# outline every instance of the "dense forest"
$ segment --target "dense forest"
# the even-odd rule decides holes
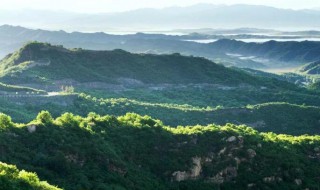
[[[41,112],[34,120],[27,124],[16,124],[12,122],[10,117],[2,114],[0,118],[1,136],[0,144],[1,150],[0,159],[5,162],[9,162],[27,170],[36,172],[41,178],[64,189],[185,189],[304,189],[316,189],[319,183],[317,175],[320,168],[319,161],[320,136],[301,136],[279,135],[271,132],[261,133],[249,127],[230,124],[223,126],[212,125],[202,126],[190,126],[173,128],[163,125],[161,121],[131,113],[118,117],[108,115],[102,116],[92,113],[85,117],[76,116],[70,113],[66,113],[56,119],[52,118],[49,112]],[[14,174],[21,176],[14,167],[10,165]],[[14,180],[9,179],[10,184],[22,179],[18,178]],[[34,178],[36,185],[40,182]],[[4,175],[5,180],[9,177]]]

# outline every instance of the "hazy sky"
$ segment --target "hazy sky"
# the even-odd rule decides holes
[[[90,13],[99,12],[113,12],[129,10],[141,8],[161,8],[171,6],[187,6],[200,3],[225,4],[252,4],[265,5],[277,7],[282,8],[301,9],[312,8],[320,7],[320,0],[0,0],[0,9],[34,9],[57,10],[63,10],[75,12],[86,12]]]

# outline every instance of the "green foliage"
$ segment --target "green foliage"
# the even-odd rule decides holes
[[[11,120],[11,117],[6,115],[2,113],[0,113],[0,129],[2,130],[8,127],[14,126],[13,125],[13,124]]]
[[[147,84],[161,84],[165,83],[178,84],[216,83],[223,84],[236,85],[244,83],[253,85],[257,85],[259,81],[254,80],[254,77],[239,71],[233,70],[214,63],[206,59],[189,56],[182,56],[178,54],[165,55],[132,54],[123,50],[105,51],[92,51],[77,49],[70,50],[59,46],[54,46],[42,43],[33,42],[26,45],[16,52],[2,60],[0,70],[2,73],[2,79],[10,83],[22,83],[20,81],[34,83],[51,83],[55,80],[73,79],[78,82],[106,82],[114,84],[124,83],[126,85],[138,85],[142,83]],[[50,64],[43,66],[38,66],[30,67],[30,64],[42,62],[42,60],[47,60]]]
[[[72,86],[62,86],[61,89],[62,92],[67,94],[71,94],[74,93],[74,87]]]
[[[51,96],[41,96],[30,98],[11,98],[0,97],[0,111],[10,115],[16,122],[28,122],[34,118],[39,111],[48,110],[56,117],[66,112],[70,112],[84,116],[93,111],[103,115],[110,114],[118,116],[131,112],[158,118],[165,123],[173,126],[217,123],[223,125],[229,122],[239,124],[246,124],[254,127],[257,122],[265,123],[264,128],[258,128],[259,131],[271,131],[291,134],[318,133],[318,109],[296,105],[320,106],[320,97],[317,91],[297,87],[291,83],[275,79],[274,75],[262,73],[255,75],[233,68],[227,68],[202,58],[182,56],[178,54],[164,55],[131,54],[122,50],[106,51],[91,51],[80,49],[66,49],[62,47],[33,41],[0,62],[4,75],[1,80],[13,84],[24,83],[53,91],[58,91],[62,85],[65,93],[55,97]],[[244,106],[265,104],[265,106],[255,110],[247,110]],[[40,63],[47,59],[50,64],[30,67],[30,63]],[[19,65],[23,68],[9,72],[10,69]],[[266,105],[269,102],[288,102],[288,105],[276,103]],[[80,95],[76,99],[73,84]],[[281,114],[280,110],[286,110],[285,114]],[[10,89],[17,90],[10,85]]]
[[[17,105],[0,99],[0,104],[5,106],[0,107],[1,112],[11,115],[14,121],[19,122],[30,122],[37,114],[43,110],[49,110],[52,115],[56,117],[65,112],[71,112],[79,115],[84,116],[91,112],[95,112],[102,115],[108,114],[118,116],[131,112],[137,113],[141,115],[149,115],[154,118],[160,119],[164,124],[173,126],[184,125],[198,125],[196,124],[206,125],[212,123],[223,125],[227,123],[244,124],[255,128],[259,131],[281,133],[297,135],[306,134],[320,134],[319,122],[320,118],[320,111],[319,107],[313,106],[299,105],[279,102],[259,104],[247,104],[237,107],[217,107],[209,106],[203,107],[186,104],[168,103],[162,103],[159,101],[169,101],[171,100],[158,98],[148,98],[150,101],[142,101],[138,99],[118,98],[96,98],[90,95],[80,94],[79,97],[73,95],[52,97],[50,100],[49,97],[35,98],[34,101],[28,100],[23,100],[24,105]],[[70,98],[70,102],[67,106],[58,104],[61,102],[66,102]],[[48,102],[40,104],[41,101]]]
[[[25,170],[19,171],[16,166],[12,165],[10,165],[0,162],[0,185],[1,189],[10,190],[61,190],[61,189],[50,185],[46,182],[44,181],[40,181],[35,173],[26,172]]]
[[[41,123],[46,124],[48,125],[53,123],[53,119],[51,115],[48,111],[42,111],[37,115],[36,120],[39,121]]]
[[[317,178],[320,167],[318,153],[320,149],[320,136],[312,136],[304,135],[300,136],[280,135],[273,133],[261,133],[244,125],[238,126],[231,124],[220,126],[215,125],[178,127],[174,128],[164,125],[159,121],[147,116],[142,116],[132,113],[116,118],[112,116],[102,116],[92,113],[85,117],[75,116],[69,112],[55,119],[51,124],[40,123],[46,127],[38,127],[34,133],[29,133],[24,126],[18,125],[6,126],[6,130],[0,133],[0,160],[9,163],[14,164],[29,171],[34,171],[42,178],[67,190],[90,189],[197,189],[247,189],[249,184],[254,184],[254,188],[259,189],[271,188],[276,189],[315,189],[318,184]],[[200,175],[179,182],[175,181],[174,173],[178,171],[189,173],[194,166],[193,159],[200,159],[201,168]],[[227,170],[231,172],[223,176],[224,182],[220,185],[213,181],[214,177]],[[37,182],[36,175],[21,173],[20,177],[27,178],[30,183]],[[265,180],[269,177],[276,180],[271,182]],[[43,111],[39,117],[50,114]],[[298,186],[297,181],[301,180],[302,184]]]
[[[309,86],[310,89],[320,92],[320,82],[316,82],[311,84]]]

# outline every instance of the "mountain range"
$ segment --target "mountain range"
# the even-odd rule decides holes
[[[320,27],[317,21],[320,17],[320,12],[317,10],[301,10],[281,9],[272,7],[256,5],[245,5],[241,4],[235,5],[223,5],[199,4],[194,6],[184,7],[171,7],[160,9],[154,9],[148,8],[129,11],[125,12],[109,13],[92,14],[72,13],[60,11],[48,11],[26,10],[12,12],[4,10],[0,11],[0,24],[6,24],[23,25],[35,28],[56,29],[63,29],[71,31],[125,31],[166,30],[184,28],[224,28],[247,27],[272,28],[304,28],[315,29]]]
[[[298,42],[281,42],[271,41],[263,43],[249,43],[228,39],[222,39],[212,43],[204,44],[188,41],[185,40],[193,39],[206,38],[206,35],[197,35],[193,34],[180,36],[176,35],[150,34],[139,33],[130,35],[112,35],[104,33],[83,33],[77,32],[69,33],[61,31],[34,30],[21,27],[17,27],[6,25],[0,26],[0,55],[4,56],[16,50],[29,41],[35,41],[46,42],[58,45],[63,45],[69,48],[81,48],[95,50],[106,50],[121,49],[135,53],[143,53],[166,54],[179,53],[183,55],[201,56],[219,63],[226,65],[231,65],[239,67],[257,68],[261,69],[266,68],[275,68],[298,67],[310,62],[319,61],[320,43],[308,41]],[[225,36],[216,37],[221,38]]]

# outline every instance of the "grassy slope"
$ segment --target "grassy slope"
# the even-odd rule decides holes
[[[303,136],[297,137],[267,133],[260,133],[244,126],[227,125],[220,127],[214,125],[172,128],[163,126],[161,122],[154,120],[147,116],[142,117],[134,114],[128,114],[118,118],[107,116],[102,117],[92,114],[86,118],[76,117],[71,114],[66,114],[53,121],[47,113],[41,113],[34,122],[37,126],[36,132],[30,134],[25,126],[11,123],[6,116],[0,115],[0,160],[14,164],[22,168],[37,172],[41,178],[67,189],[176,189],[218,189],[217,181],[212,179],[222,171],[230,171],[221,176],[223,183],[219,186],[223,189],[247,189],[249,184],[253,185],[253,189],[315,189],[318,184],[317,179],[320,166],[317,154],[320,144],[320,136]],[[192,158],[199,158],[201,165],[200,175],[195,176],[195,180],[184,180],[179,183],[174,180],[173,173],[177,171],[184,171],[189,172],[193,167]],[[234,141],[228,142],[229,137],[235,137]],[[302,185],[296,184],[301,180]],[[254,151],[256,155],[250,153]]]

